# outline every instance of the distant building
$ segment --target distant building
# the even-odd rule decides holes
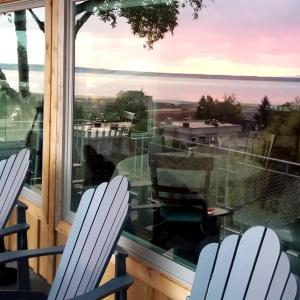
[[[242,127],[239,125],[227,123],[217,123],[219,122],[210,123],[202,121],[169,121],[161,124],[162,132],[163,136],[186,141],[209,144],[221,144],[225,140],[231,139],[235,139],[239,136],[237,135],[242,131]]]
[[[257,113],[258,109],[258,105],[256,104],[250,104],[244,103],[242,104],[241,105],[241,110],[243,118],[242,125],[243,132],[246,134],[251,130],[255,130],[255,126],[257,125],[257,121],[254,119],[254,115]]]

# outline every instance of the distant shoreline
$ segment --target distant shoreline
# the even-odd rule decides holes
[[[76,72],[81,73],[99,74],[116,75],[122,76],[123,75],[130,75],[142,77],[158,77],[179,78],[202,79],[230,80],[255,81],[261,81],[284,82],[291,82],[300,83],[300,77],[281,77],[259,76],[248,76],[226,75],[217,75],[201,74],[179,73],[152,72],[144,72],[125,70],[112,70],[108,69],[96,68],[76,67]],[[8,70],[18,70],[18,66],[15,64],[4,64],[0,63],[0,67],[3,71]],[[44,71],[44,65],[32,64],[28,67],[32,71]]]

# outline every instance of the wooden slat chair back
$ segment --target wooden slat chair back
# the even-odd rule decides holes
[[[4,228],[17,201],[19,195],[23,187],[25,181],[29,166],[30,158],[30,151],[24,148],[16,155],[12,155],[6,160],[0,161],[0,228]]]
[[[152,154],[150,161],[152,183],[156,198],[161,202],[167,205],[187,205],[200,204],[198,199],[207,200],[209,191],[210,181],[210,174],[213,169],[213,158],[209,157],[187,157],[177,156],[178,154],[173,155],[161,154]],[[181,186],[171,185],[173,186],[167,185],[160,181],[159,174],[159,169],[170,170],[174,171],[183,177],[186,171],[201,171],[205,172],[205,181],[203,186],[199,185],[193,188]]]
[[[278,238],[274,231],[262,226],[255,226],[246,231],[241,238],[239,235],[231,235],[225,238],[221,244],[213,243],[208,245],[201,251],[198,262],[191,293],[190,300],[199,300],[203,299],[212,300],[224,299],[233,300],[247,299],[252,300],[258,300],[263,299],[272,300],[283,299],[290,300],[298,297],[298,283],[296,277],[290,272],[290,264],[287,255],[280,250],[280,243]]]
[[[128,214],[129,201],[128,182],[126,178],[121,176],[116,176],[109,184],[103,183],[96,189],[89,189],[83,195],[70,233],[52,286],[49,294],[48,299],[68,299],[85,293],[92,290],[99,285],[99,281],[103,274],[114,250]]]

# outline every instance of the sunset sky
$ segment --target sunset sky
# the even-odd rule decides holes
[[[156,43],[153,50],[143,49],[144,40],[133,36],[125,19],[118,19],[118,24],[115,29],[93,17],[86,23],[77,36],[76,51],[77,66],[145,71],[184,73],[195,73],[240,75],[275,76],[300,76],[300,0],[204,0],[205,6],[202,10],[197,20],[193,20],[191,7],[181,9],[174,35],[168,33],[163,40]],[[0,16],[0,36],[5,38],[5,47],[1,47],[0,58],[0,63],[17,63],[15,34],[13,24],[9,23],[6,16]],[[28,47],[29,63],[44,64],[44,53],[43,34],[28,15]],[[35,10],[43,20],[43,8]]]
[[[102,68],[137,70],[142,71],[198,73],[213,74],[244,75],[271,76],[300,76],[300,0],[294,0],[205,0],[205,7],[200,13],[198,20],[193,20],[191,8],[186,8],[181,10],[177,26],[173,36],[169,32],[165,38],[154,45],[154,49],[150,51],[143,48],[143,40],[133,36],[125,20],[119,19],[117,27],[112,30],[108,24],[101,23],[95,16],[86,23],[77,37],[77,66],[84,66]]]

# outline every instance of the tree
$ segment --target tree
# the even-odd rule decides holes
[[[29,84],[29,70],[28,59],[27,48],[26,17],[26,11],[24,10],[14,11],[14,21],[15,29],[17,40],[18,65],[19,85],[19,91],[23,99],[27,101],[30,95]]]
[[[15,30],[17,43],[17,53],[18,65],[19,87],[19,92],[20,96],[19,100],[23,99],[28,102],[30,96],[29,81],[29,68],[28,64],[27,41],[27,25],[26,10],[19,10],[12,13],[2,13],[7,16],[10,23],[14,23]],[[2,76],[4,75],[3,70],[2,72]]]
[[[206,97],[202,96],[198,103],[196,110],[196,117],[200,119],[212,119],[214,118],[220,121],[224,122],[237,123],[241,121],[242,117],[241,110],[241,106],[236,99],[235,95],[224,96],[224,101],[219,101],[216,99],[214,100],[211,96],[207,95]]]
[[[292,113],[291,111],[289,118],[288,118],[286,126],[285,125],[286,132],[283,133],[286,135],[291,136],[295,138],[295,157],[296,161],[299,161],[300,157],[300,112],[296,110],[295,109]]]
[[[74,107],[74,120],[86,119],[86,113],[83,107],[84,106],[80,104],[76,104]]]
[[[4,94],[4,92],[0,90],[0,119],[6,119],[7,111],[7,96],[5,92]]]
[[[287,102],[279,107],[278,111],[273,111],[268,124],[265,131],[276,135],[277,146],[275,150],[275,154],[277,158],[291,161],[292,160],[298,162],[300,161],[300,111],[298,106],[293,102]]]
[[[169,32],[173,33],[174,29],[178,24],[179,7],[180,5],[178,1],[165,0],[163,3],[161,0],[144,0],[138,7],[136,2],[125,2],[118,0],[111,1],[109,0],[89,0],[76,4],[75,10],[77,16],[81,16],[77,20],[75,26],[75,34],[77,34],[79,30],[88,19],[93,15],[97,16],[102,21],[110,23],[112,27],[116,27],[118,18],[123,17],[127,19],[127,23],[131,26],[132,33],[146,40],[144,46],[150,49],[152,48],[154,43],[164,38],[165,34]],[[203,0],[183,0],[181,6],[184,7],[189,4],[193,9],[193,18],[197,20],[199,11],[203,8]]]
[[[217,100],[215,101],[216,105],[216,114],[215,114],[217,119],[223,122],[235,123],[240,122],[242,117],[241,110],[241,106],[238,102],[234,94],[227,96],[225,93],[224,97],[224,101],[220,101],[220,102]]]
[[[257,111],[253,117],[256,121],[262,128],[266,128],[268,125],[270,121],[272,113],[271,106],[271,104],[267,96],[264,96],[259,106],[258,107]]]
[[[215,108],[215,103],[212,97],[208,95],[205,98],[204,94],[199,101],[196,110],[196,117],[200,119],[211,119],[214,117],[216,106]]]
[[[141,131],[146,131],[147,129],[148,114],[147,110],[148,110],[150,106],[150,102],[152,101],[152,97],[145,95],[143,91],[120,91],[117,96],[116,100],[112,104],[108,104],[105,110],[104,118],[108,121],[123,121],[125,120],[124,116],[124,112],[134,113],[135,117],[134,118],[135,128]]]
[[[294,105],[296,110],[300,110],[300,96],[296,96],[298,97],[295,97],[294,101]]]
[[[0,70],[0,94],[1,100],[0,109],[2,112],[2,118],[6,118],[7,113],[11,111],[12,107],[13,107],[20,104],[21,103],[20,96],[15,90],[11,88],[7,81],[5,74],[3,73],[1,69]],[[4,111],[6,115],[4,116]]]

